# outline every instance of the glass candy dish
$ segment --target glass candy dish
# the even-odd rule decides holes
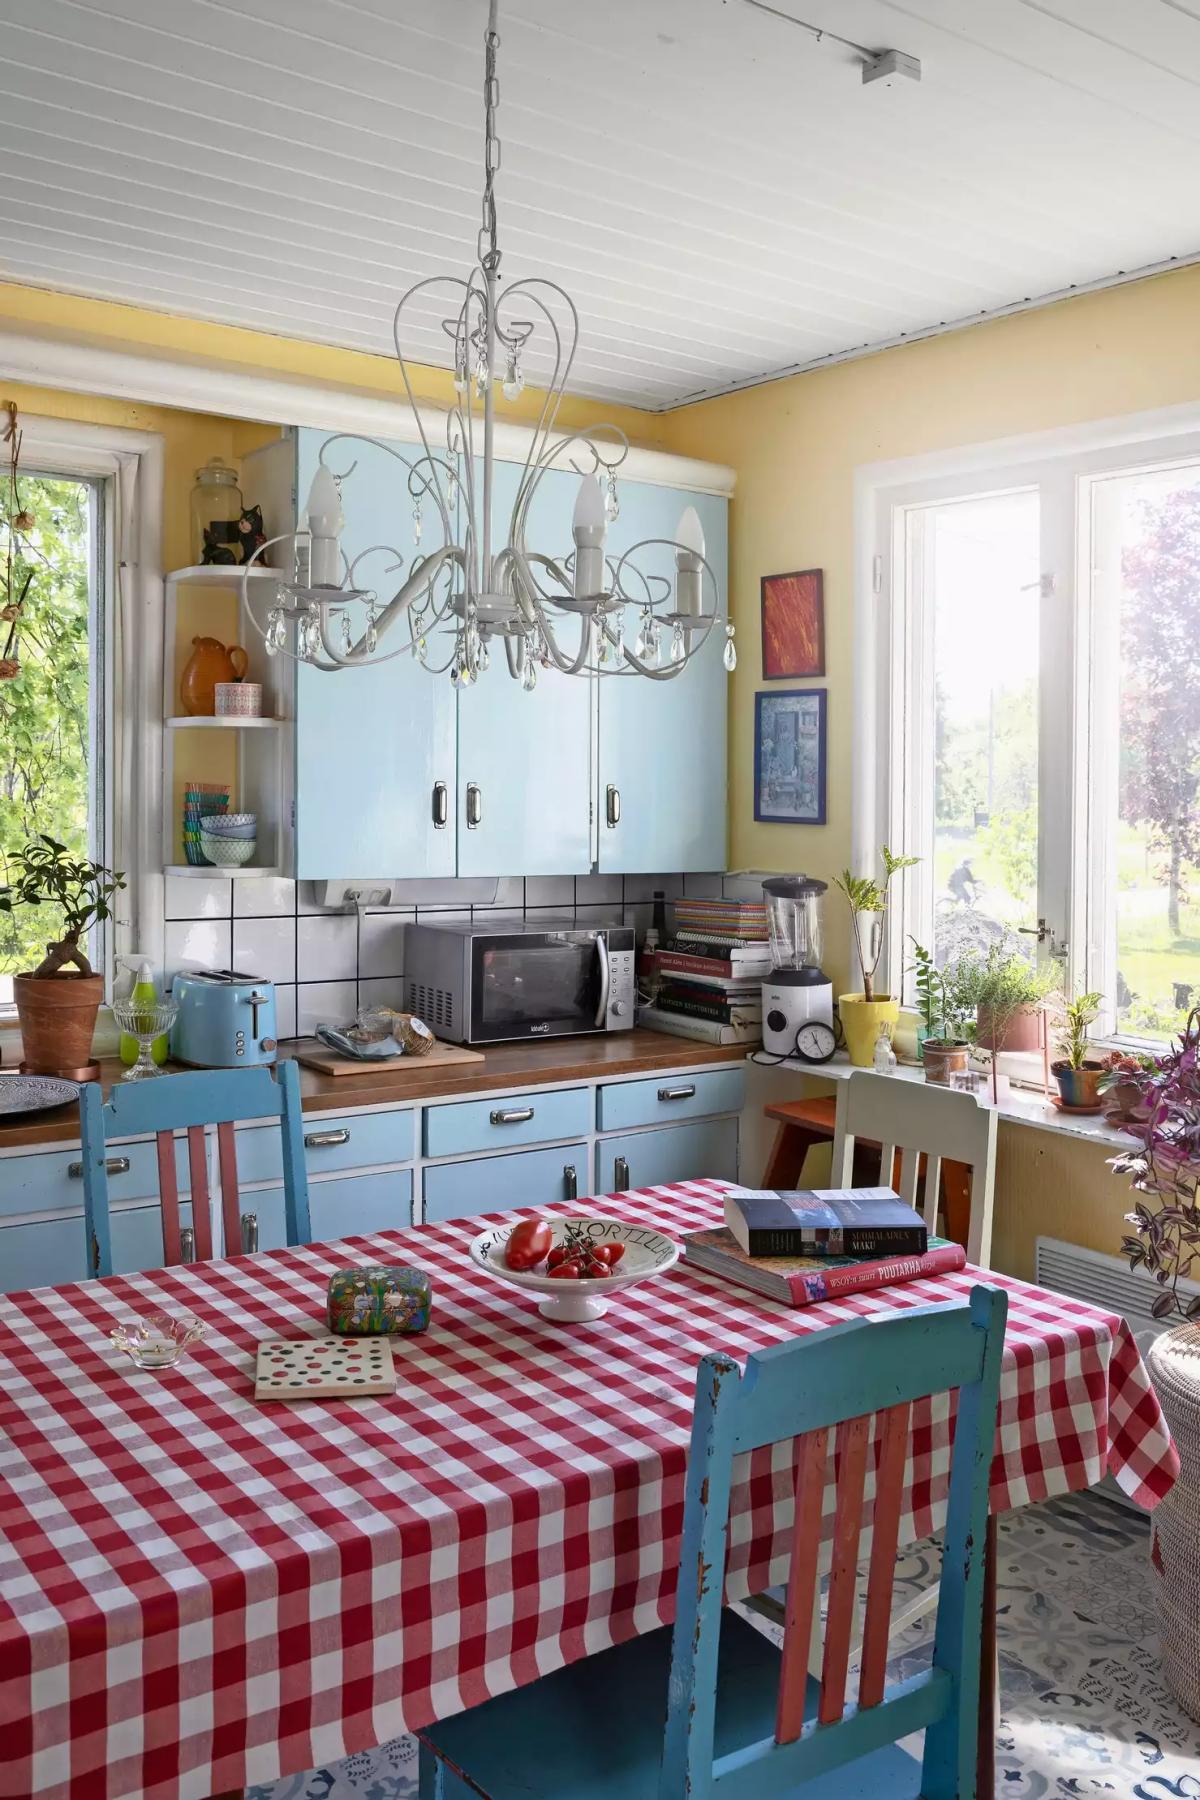
[[[176,1318],[160,1313],[141,1318],[135,1317],[110,1332],[110,1341],[141,1369],[163,1369],[175,1366],[193,1345],[204,1335],[206,1328],[201,1320],[186,1316]]]

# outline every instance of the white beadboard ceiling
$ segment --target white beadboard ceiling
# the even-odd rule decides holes
[[[871,47],[894,47],[922,59],[923,81],[863,85],[854,52],[736,0],[509,0],[501,6],[500,225],[504,275],[549,274],[569,288],[583,319],[574,390],[657,410],[823,360],[1200,253],[1200,0],[777,0],[781,10]],[[0,277],[363,350],[390,352],[392,306],[402,287],[434,271],[466,272],[479,219],[483,0],[0,0]],[[428,311],[408,340],[417,359],[444,363],[447,341]]]

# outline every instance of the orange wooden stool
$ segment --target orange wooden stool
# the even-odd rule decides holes
[[[818,1144],[832,1142],[835,1134],[836,1097],[822,1096],[765,1106],[763,1115],[779,1123],[763,1177],[763,1188],[788,1190],[797,1188],[808,1151]],[[941,1201],[948,1238],[966,1246],[970,1217],[970,1172],[963,1164],[943,1160]],[[868,1185],[880,1179],[878,1154],[873,1161],[863,1139],[856,1146],[854,1180],[856,1185]],[[892,1185],[899,1180],[899,1153],[895,1156]],[[926,1173],[926,1158],[922,1156],[918,1172],[922,1178]],[[866,1159],[859,1158],[864,1146],[868,1153]]]

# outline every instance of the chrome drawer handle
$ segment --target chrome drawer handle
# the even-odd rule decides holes
[[[575,1201],[578,1197],[578,1179],[576,1165],[565,1165],[563,1170],[564,1184],[564,1197],[566,1201]]]
[[[490,1114],[490,1121],[493,1126],[499,1126],[517,1124],[528,1122],[534,1118],[534,1107],[524,1107],[492,1110]]]
[[[195,1248],[195,1238],[194,1227],[184,1226],[180,1230],[180,1257],[182,1263],[190,1263],[196,1261]]]
[[[104,1166],[106,1173],[110,1175],[115,1175],[129,1172],[131,1166],[129,1157],[118,1156],[105,1159]],[[82,1160],[69,1162],[67,1173],[69,1178],[76,1179],[82,1179],[84,1171],[84,1165]]]
[[[614,1180],[616,1187],[619,1191],[628,1191],[631,1185],[628,1158],[621,1156],[614,1158]]]
[[[446,783],[438,781],[433,784],[432,817],[434,828],[440,830],[445,828],[448,822],[448,792]]]
[[[347,1144],[350,1140],[350,1131],[347,1127],[325,1131],[321,1131],[305,1134],[304,1143],[306,1148],[338,1147]]]
[[[695,1098],[696,1090],[695,1084],[683,1084],[683,1085],[663,1087],[658,1090],[658,1101],[665,1102]]]

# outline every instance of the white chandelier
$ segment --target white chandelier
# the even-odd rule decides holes
[[[501,288],[495,190],[501,150],[495,122],[499,102],[497,0],[491,0],[485,40],[485,152],[483,197],[476,265],[466,279],[437,275],[416,283],[401,297],[393,320],[395,347],[423,453],[409,456],[377,440],[338,434],[324,443],[295,545],[295,580],[279,583],[263,624],[254,605],[268,583],[249,583],[248,571],[279,537],[259,547],[243,572],[242,602],[268,649],[330,672],[408,655],[459,685],[474,682],[501,645],[509,674],[531,691],[542,667],[568,675],[639,676],[661,681],[677,677],[720,622],[725,669],[735,668],[734,627],[720,612],[719,591],[695,508],[687,506],[671,539],[643,539],[618,557],[605,554],[606,531],[620,512],[617,473],[629,452],[627,438],[615,424],[556,435],[555,424],[579,341],[577,308],[559,284],[535,277]],[[392,547],[375,545],[349,561],[341,549],[341,487],[356,465],[337,473],[325,460],[339,446],[358,442],[394,456],[407,473],[400,478],[412,509],[412,539],[420,545],[430,512],[440,528],[441,544],[413,558],[406,577],[388,600],[357,580],[360,564],[384,556],[388,577],[403,571],[406,559]],[[518,483],[504,545],[493,546],[491,526],[495,471],[495,388],[514,401],[525,386],[522,363],[531,340],[552,350],[552,373]],[[431,449],[401,342],[407,313],[426,306],[437,288],[454,290],[454,312],[440,323],[452,343],[456,402],[447,414],[445,451]],[[547,470],[566,467],[581,475],[572,526],[573,550],[558,558],[527,544],[529,509]],[[658,549],[659,572],[638,567],[637,553]],[[660,566],[674,551],[674,579]]]

